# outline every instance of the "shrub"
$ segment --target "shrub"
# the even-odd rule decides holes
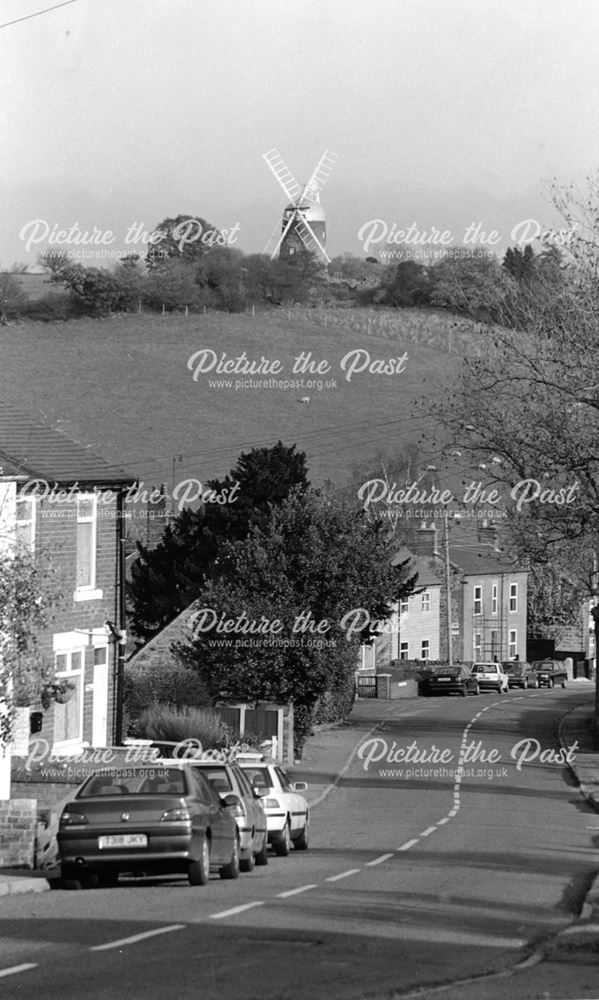
[[[205,685],[196,672],[181,664],[155,664],[141,668],[131,669],[125,672],[124,701],[128,715],[135,719],[144,709],[157,705],[161,705],[176,709],[210,705],[210,699]]]
[[[67,320],[76,315],[78,311],[74,306],[69,296],[65,294],[49,294],[39,299],[30,301],[24,304],[19,311],[21,317],[35,321],[50,322],[60,320]]]
[[[339,679],[332,689],[328,691],[318,700],[313,713],[313,725],[329,724],[343,721],[350,714],[355,698],[355,684],[353,672],[347,676]]]
[[[231,732],[214,711],[208,708],[191,708],[173,709],[163,705],[154,705],[145,709],[136,720],[135,728],[137,737],[146,739],[178,742],[191,738],[200,741],[203,748],[222,747],[227,745],[230,740]]]

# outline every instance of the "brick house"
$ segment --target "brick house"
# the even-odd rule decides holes
[[[41,705],[31,705],[31,711],[43,711],[41,736],[57,752],[72,753],[84,744],[104,746],[114,741],[117,720],[116,693],[119,669],[124,663],[124,647],[125,627],[124,563],[125,495],[136,479],[121,468],[113,467],[81,445],[5,403],[0,403],[0,485],[1,533],[5,546],[11,538],[30,552],[42,554],[56,571],[61,599],[48,630],[40,638],[40,651],[57,678],[69,680],[74,686],[74,693],[66,704],[53,703],[44,711]]]

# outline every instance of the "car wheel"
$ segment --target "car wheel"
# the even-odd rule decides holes
[[[309,827],[307,821],[300,835],[293,842],[295,850],[307,850],[309,845]]]
[[[475,695],[479,695],[481,694],[481,690],[479,685],[477,682],[475,689]]]
[[[255,862],[257,866],[264,866],[268,864],[268,841],[267,832],[265,832],[262,846],[259,852],[255,856]]]
[[[253,871],[255,864],[254,854],[252,849],[250,845],[250,850],[248,856],[240,859],[240,868],[241,872],[248,873]]]
[[[236,836],[234,843],[233,851],[230,862],[221,868],[219,873],[221,878],[226,879],[234,879],[238,878],[240,871],[239,844],[238,838]]]
[[[188,880],[190,885],[194,886],[205,885],[209,881],[210,867],[210,846],[208,838],[205,836],[202,842],[200,857],[198,860],[194,860],[190,862],[188,870]]]
[[[467,695],[467,690],[466,686],[463,686],[460,691],[460,693],[462,697],[466,697]]]
[[[568,680],[564,679],[561,685],[562,689],[565,689],[567,685],[567,681]]]
[[[291,840],[289,823],[287,820],[280,837],[281,838],[274,842],[275,853],[279,856],[288,856],[290,852]]]
[[[82,877],[77,878],[72,868],[63,865],[61,868],[61,875],[60,884],[63,889],[69,891],[78,891],[83,889],[84,883]]]

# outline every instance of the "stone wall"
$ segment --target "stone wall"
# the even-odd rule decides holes
[[[34,864],[36,830],[37,826],[37,800],[29,799],[13,799],[0,801],[0,867],[18,867],[33,868]]]

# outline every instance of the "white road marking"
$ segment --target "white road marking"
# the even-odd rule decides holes
[[[449,822],[449,816],[445,816],[437,822],[437,825],[443,825]]]
[[[256,901],[249,903],[240,905],[236,907],[210,915],[210,919],[219,919],[235,915],[248,909],[258,906],[264,905],[264,901]]]
[[[459,805],[456,809],[455,805],[454,807],[448,814],[448,818],[453,817],[456,815],[459,809]]]
[[[409,849],[418,842],[418,837],[405,843],[401,846],[396,849],[398,851],[405,851]]]
[[[433,833],[437,829],[436,825],[428,828],[419,835],[422,837],[426,837]]]
[[[124,946],[138,942],[151,937],[171,932],[177,930],[182,929],[187,925],[178,924],[152,930],[115,941],[109,943],[91,947],[89,950],[94,951],[102,951]]]
[[[366,866],[370,867],[371,866],[375,866],[389,859],[394,857],[394,855],[390,853],[382,855],[375,859],[366,863]]]
[[[331,882],[335,882],[360,872],[359,868],[351,869],[331,877],[327,877],[324,881]]]
[[[38,967],[37,963],[25,963],[12,967],[6,969],[0,970],[0,977],[4,977],[19,973],[24,971]]]
[[[277,894],[278,898],[287,898],[294,895],[305,892],[318,887],[317,884],[308,884],[300,887]]]

